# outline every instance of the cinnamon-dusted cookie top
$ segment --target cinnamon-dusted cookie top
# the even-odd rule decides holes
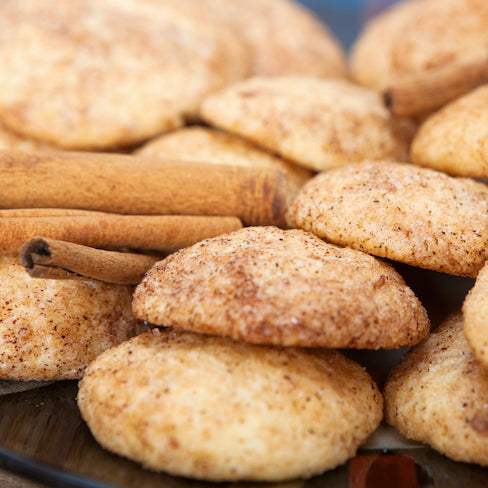
[[[464,324],[464,334],[467,340],[470,345],[477,360],[481,362],[486,367],[488,367],[488,266],[486,263],[478,274],[475,284],[466,297],[463,304]]]
[[[307,181],[314,174],[304,168],[276,156],[254,145],[246,140],[234,135],[204,127],[193,126],[170,132],[150,141],[136,152],[140,156],[176,160],[204,162],[208,163],[256,167],[266,167],[280,170],[284,173],[292,187],[292,194]]]
[[[25,151],[52,150],[56,149],[47,143],[27,138],[10,130],[0,122],[0,150],[9,150],[11,149]]]
[[[30,138],[42,140],[67,148],[88,149],[130,145],[146,139],[156,134],[182,125],[186,115],[195,113],[203,96],[247,74],[249,67],[247,48],[225,30],[220,31],[162,5],[152,7],[140,4],[140,8],[125,8],[124,3],[111,0],[53,0],[40,2],[36,0],[7,0],[0,2],[0,119],[10,128]]]
[[[206,98],[202,105],[201,114],[210,124],[242,136],[265,148],[308,168],[320,170],[370,158],[402,160],[406,157],[413,130],[407,122],[394,120],[377,93],[344,80],[328,80],[306,77],[282,77],[278,78],[253,78],[229,86]]]
[[[173,254],[155,265],[136,289],[133,302],[133,309],[136,316],[151,323],[224,336],[254,343],[316,347],[333,347],[373,349],[401,347],[416,344],[429,333],[429,322],[425,311],[412,291],[392,267],[367,254],[348,248],[341,248],[327,243],[307,232],[294,229],[285,231],[274,227],[248,227],[238,231],[203,241]]]
[[[203,21],[214,24],[218,28],[227,27],[237,34],[245,41],[250,50],[252,66],[252,74],[264,76],[303,75],[326,77],[344,77],[346,73],[346,61],[344,49],[330,29],[310,11],[296,1],[286,0],[183,0],[176,2],[172,0],[166,0],[165,3],[187,14],[194,15]],[[163,0],[149,0],[160,4]]]
[[[411,161],[416,164],[429,167],[455,175],[488,178],[488,112],[486,108],[488,104],[488,85],[484,85],[450,103],[424,121],[414,139],[411,148]]]
[[[179,331],[154,329],[138,336],[98,357],[91,365],[81,383],[77,399],[82,415],[98,442],[107,449],[136,461],[151,469],[187,477],[216,481],[276,481],[310,477],[344,463],[377,427],[382,417],[382,399],[377,387],[363,367],[334,350],[311,350],[251,345],[224,338]]]
[[[390,374],[385,386],[385,416],[387,421],[407,437],[429,444],[432,448],[453,459],[459,461],[488,465],[488,371],[475,359],[463,333],[463,322],[461,313],[457,313],[447,318],[429,337],[426,341],[416,347],[402,359]]]
[[[352,48],[351,57],[351,74],[354,80],[373,89],[382,90],[404,79],[410,75],[418,75],[427,71],[449,65],[482,61],[486,60],[486,45],[488,41],[488,3],[484,0],[406,0],[390,7],[381,14],[373,18],[363,29]]]
[[[404,163],[377,161],[368,161],[331,170],[318,175],[305,184],[288,210],[287,220],[290,226],[305,229],[333,243],[350,246],[377,256],[432,270],[458,275],[474,277],[488,257],[488,188],[485,184],[466,178],[454,178],[440,172]]]
[[[73,280],[53,280],[30,277],[23,266],[17,262],[17,258],[0,256],[0,379],[15,380],[56,380],[81,378],[87,365],[99,354],[148,328],[131,313],[131,301],[133,287],[109,284],[87,279]]]

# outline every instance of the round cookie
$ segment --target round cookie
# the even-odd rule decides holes
[[[416,75],[446,65],[482,61],[486,60],[486,46],[488,42],[488,3],[484,0],[407,0],[392,6],[371,20],[361,32],[351,50],[350,65],[351,75],[354,80],[361,84],[377,90],[382,90],[410,75]]]
[[[464,337],[462,315],[458,313],[451,316],[433,332],[425,342],[417,346],[401,360],[391,373],[386,383],[384,392],[385,402],[385,419],[407,437],[429,444],[432,448],[453,459],[459,461],[488,465],[488,371],[476,361],[468,344]]]
[[[474,355],[484,366],[488,367],[488,265],[485,264],[478,274],[474,285],[465,298],[463,306],[464,322],[464,334],[473,351]]]
[[[98,354],[148,328],[136,319],[131,312],[132,287],[108,284],[91,280],[55,280],[31,278],[15,257],[0,256],[0,379],[30,381],[73,379],[80,378],[88,365]]]
[[[173,254],[152,267],[134,293],[133,308],[135,315],[150,323],[229,337],[253,343],[313,347],[376,349],[408,346],[420,342],[429,332],[429,322],[426,312],[411,290],[391,266],[361,252],[328,244],[309,233],[298,230],[285,231],[274,227],[248,227],[238,231],[203,241]]]
[[[227,164],[252,167],[266,167],[281,170],[286,176],[294,192],[306,182],[311,177],[313,173],[297,165],[291,163],[271,154],[236,136],[204,127],[193,126],[181,129],[163,135],[150,141],[136,152],[139,156],[164,158],[189,161],[196,161],[217,164]]]
[[[346,77],[347,66],[344,49],[330,29],[311,12],[297,2],[286,0],[204,0],[166,0],[166,4],[186,13],[196,15],[202,21],[214,24],[217,28],[228,27],[247,43],[251,57],[253,75],[267,76],[302,75],[324,77]],[[155,0],[160,4],[163,0]]]
[[[107,0],[52,0],[48,2],[33,0],[8,0],[0,2],[0,118],[7,127],[27,137],[46,141],[61,147],[75,149],[96,149],[126,146],[140,142],[159,133],[182,125],[186,115],[195,113],[203,96],[247,74],[249,67],[247,48],[228,32],[210,27],[162,5],[158,7],[123,8],[123,3]]]
[[[344,80],[328,80],[305,77],[281,77],[277,78],[253,78],[233,84],[205,98],[201,110],[202,117],[210,124],[239,135],[302,166],[315,170],[321,170],[369,158],[402,160],[406,157],[414,128],[406,122],[394,120],[377,93]]]
[[[429,167],[455,175],[488,178],[488,113],[486,109],[488,102],[488,85],[484,85],[450,103],[424,121],[420,127],[412,143],[411,150],[411,161],[416,164]]]
[[[432,270],[474,278],[488,256],[488,188],[485,184],[466,178],[455,178],[433,170],[403,163],[379,161],[367,161],[324,172],[316,176],[304,185],[288,210],[287,219],[289,225],[312,232],[318,236],[336,244],[349,246],[377,256]]]
[[[8,150],[12,149],[24,151],[52,150],[56,148],[46,143],[41,142],[26,138],[7,129],[0,121],[0,150]]]
[[[215,481],[276,481],[309,477],[340,465],[355,454],[356,450],[378,426],[382,418],[382,398],[373,380],[361,366],[336,351],[267,347],[236,342],[228,339],[180,331],[154,329],[146,332],[99,356],[90,366],[80,384],[78,403],[82,415],[98,442],[107,449],[141,463],[148,468],[176,475]]]

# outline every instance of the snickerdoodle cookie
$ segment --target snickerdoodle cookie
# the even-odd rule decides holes
[[[463,333],[463,320],[460,312],[447,318],[430,336],[425,342],[417,346],[401,360],[391,373],[385,386],[385,419],[405,436],[428,444],[436,450],[455,460],[488,465],[488,371],[475,359]]]
[[[98,354],[148,328],[134,317],[131,311],[131,297],[133,287],[107,284],[93,280],[55,280],[31,278],[15,257],[0,256],[0,379],[17,380],[79,379],[88,365]]]
[[[8,150],[12,149],[26,151],[51,150],[56,149],[47,143],[30,139],[27,138],[12,131],[7,128],[0,121],[0,150]]]
[[[484,0],[407,0],[396,4],[371,20],[359,35],[352,49],[351,60],[351,73],[354,80],[373,89],[382,90],[410,75],[418,75],[443,66],[459,63],[486,61],[486,46],[488,42],[488,3]]]
[[[0,119],[8,128],[29,138],[47,141],[60,147],[78,149],[101,149],[135,144],[159,133],[183,125],[185,116],[195,113],[203,96],[248,74],[250,68],[247,48],[228,31],[215,29],[163,5],[151,7],[140,2],[140,8],[124,8],[123,2],[107,0],[52,0],[48,1],[26,0],[4,0],[0,4]]]
[[[280,170],[284,173],[293,189],[293,193],[311,177],[313,173],[295,164],[289,162],[255,146],[251,143],[237,136],[204,127],[193,126],[170,132],[150,141],[137,151],[138,155],[145,157],[169,159],[173,160],[194,161],[218,164],[224,164],[255,167],[266,167]]]
[[[401,347],[416,344],[429,333],[429,322],[424,309],[412,291],[390,265],[362,252],[329,244],[309,233],[296,229],[284,231],[274,227],[248,227],[241,230],[203,241],[173,254],[153,266],[134,293],[133,309],[136,316],[151,323],[224,336],[254,343],[319,347],[335,347],[372,349]]]
[[[167,329],[146,332],[99,356],[89,367],[80,385],[77,403],[95,438],[107,449],[141,463],[148,468],[181,476],[217,481],[257,480],[274,481],[310,477],[344,463],[378,426],[382,418],[382,398],[375,383],[363,368],[337,351],[271,347],[241,343],[224,338]]]
[[[488,367],[488,266],[486,263],[478,274],[475,284],[466,297],[463,304],[464,322],[464,334],[467,340],[470,345],[477,360],[481,362],[486,367]]]
[[[244,137],[263,147],[305,167],[315,170],[321,170],[369,158],[403,160],[406,156],[414,129],[404,121],[394,120],[377,93],[344,80],[329,80],[307,77],[280,77],[276,78],[252,78],[229,86],[205,98],[201,110],[202,117],[212,125]]]
[[[414,139],[411,148],[411,161],[416,164],[429,167],[455,175],[488,178],[488,112],[486,108],[488,104],[488,84],[483,86],[461,97],[447,105],[424,121]]]
[[[304,75],[324,77],[344,77],[346,73],[346,60],[344,48],[329,28],[310,11],[298,2],[289,0],[178,0],[165,0],[165,4],[191,15],[197,16],[200,20],[213,25],[219,29],[226,27],[237,34],[244,40],[250,51],[253,75],[271,76],[294,75]],[[160,3],[164,0],[143,0]]]
[[[403,163],[379,161],[368,161],[327,171],[314,177],[302,187],[288,211],[288,222],[290,226],[305,229],[333,243],[350,246],[377,256],[432,270],[474,278],[488,256],[488,186],[468,178],[455,178],[434,170]]]

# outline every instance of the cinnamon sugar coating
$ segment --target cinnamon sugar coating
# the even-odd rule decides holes
[[[401,360],[391,373],[385,386],[385,419],[407,437],[426,443],[436,450],[455,460],[488,466],[488,371],[475,358],[463,334],[463,321],[461,313],[457,313],[447,318],[430,336],[426,341],[416,347]]]
[[[488,368],[488,266],[485,264],[478,274],[474,285],[466,297],[463,304],[464,324],[464,334],[473,351],[474,355],[478,361]]]
[[[379,161],[368,161],[328,171],[316,176],[302,188],[289,209],[287,219],[290,226],[302,228],[336,244],[349,246],[377,256],[432,270],[474,278],[488,256],[488,186],[468,178],[455,178],[434,170],[403,163]]]
[[[299,478],[308,478],[345,462],[377,427],[382,417],[382,398],[375,383],[361,366],[334,350],[310,350],[251,345],[223,338],[167,329],[156,329],[142,334],[99,356],[90,366],[80,385],[78,403],[81,413],[98,442],[107,449],[141,463],[148,468],[176,475],[215,481],[276,481]]]
[[[486,45],[488,41],[488,3],[484,0],[408,0],[397,3],[375,17],[365,26],[352,47],[350,65],[352,78],[358,83],[377,90],[383,90],[411,75],[418,75],[430,69],[458,63],[482,62],[486,60]]]
[[[416,344],[429,333],[429,322],[426,312],[414,294],[392,267],[362,252],[328,244],[309,233],[298,230],[285,231],[272,227],[248,227],[238,231],[203,241],[170,256],[153,266],[134,293],[133,309],[136,316],[151,323],[224,336],[255,343],[317,347],[360,348],[372,349],[401,347]]]
[[[55,280],[31,278],[23,266],[17,263],[17,258],[0,256],[0,378],[11,380],[56,380],[81,378],[87,365],[100,353],[148,328],[135,318],[131,311],[131,299],[132,287],[108,284],[91,280]]]
[[[200,20],[214,25],[216,29],[228,28],[244,40],[250,52],[251,62],[251,74],[263,76],[303,75],[323,77],[346,77],[347,67],[345,50],[331,30],[309,10],[296,1],[284,0],[183,0],[143,0],[169,5],[187,14],[193,15]]]
[[[416,164],[428,167],[454,175],[482,178],[488,178],[488,113],[486,109],[488,102],[488,85],[483,85],[447,105],[424,121],[420,127],[412,143],[411,150],[411,161]]]
[[[210,124],[243,137],[302,166],[315,170],[322,170],[369,158],[403,160],[407,157],[409,145],[415,128],[407,121],[394,119],[384,105],[382,99],[377,93],[344,80],[321,79],[309,77],[288,77],[266,78],[257,77],[233,84],[205,98],[201,108],[201,115]]]
[[[3,67],[0,76],[0,118],[6,126],[27,137],[48,142],[63,148],[80,149],[102,149],[136,144],[156,134],[182,125],[186,116],[195,113],[203,96],[248,74],[250,68],[247,49],[232,33],[207,26],[164,5],[113,0],[52,0],[48,2],[33,0],[7,0],[0,3],[0,63]]]
[[[29,139],[8,129],[5,125],[0,122],[0,150],[15,150],[28,151],[51,150],[55,149],[54,147],[44,142]]]

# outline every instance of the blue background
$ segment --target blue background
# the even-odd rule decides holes
[[[362,25],[369,19],[383,10],[389,5],[396,2],[394,0],[300,0],[299,2],[318,14],[335,34],[347,49],[349,48],[360,31]]]

